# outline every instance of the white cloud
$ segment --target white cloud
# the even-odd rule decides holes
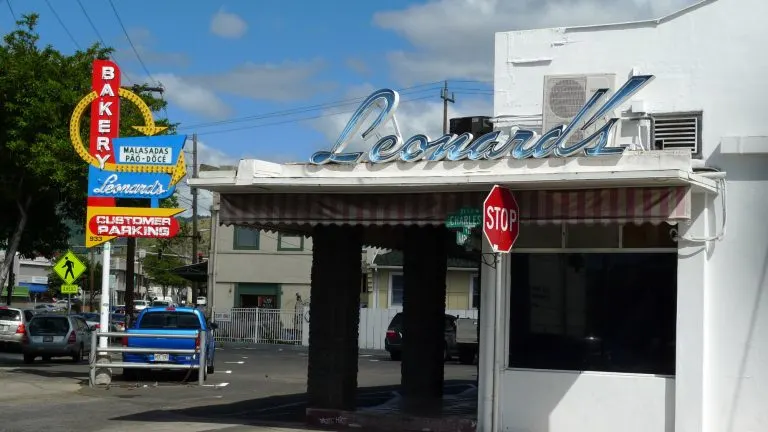
[[[285,101],[304,100],[319,92],[332,89],[336,85],[326,82],[317,82],[312,79],[326,66],[324,61],[317,59],[312,61],[298,62],[287,61],[280,64],[258,64],[247,62],[228,71],[213,75],[190,77],[193,81],[212,88],[238,96],[248,97],[259,100],[278,101]]]
[[[345,61],[345,66],[351,70],[361,75],[370,75],[371,71],[367,64],[361,59],[357,58],[347,58]]]
[[[241,38],[247,31],[247,24],[239,15],[225,11],[223,7],[214,14],[211,20],[210,27],[211,33],[223,38],[236,39]]]
[[[153,47],[156,40],[149,29],[142,27],[129,28],[128,33],[132,43],[144,63],[148,65],[156,65],[186,67],[190,61],[189,57],[186,54],[178,52],[162,52],[156,51]],[[126,46],[116,50],[115,57],[122,62],[138,62],[132,48]]]
[[[153,77],[162,84],[165,89],[166,98],[172,103],[185,110],[213,119],[222,119],[227,117],[232,112],[231,108],[220,99],[211,89],[184,78],[178,76],[173,74],[157,74]]]
[[[424,134],[433,139],[442,136],[443,118],[443,105],[441,101],[436,101],[432,98],[424,99],[401,94],[400,103],[396,113],[396,119],[402,135],[405,139],[416,134]],[[347,123],[350,117],[349,109],[345,109],[343,114],[332,115],[333,111],[326,111],[327,116],[313,122],[313,126],[324,135],[327,141],[317,146],[317,150],[329,150]],[[476,98],[464,97],[462,101],[454,105],[449,106],[449,118],[492,114],[492,102],[487,98]],[[350,88],[345,98],[352,98],[365,97],[376,89],[368,83]],[[369,150],[376,140],[375,134],[365,142],[358,136],[351,140],[347,147],[348,150]],[[376,133],[380,136],[394,134],[394,129],[391,123],[379,128]]]
[[[432,0],[425,3],[411,6],[404,9],[376,13],[373,18],[374,24],[381,28],[393,31],[407,40],[415,49],[409,52],[398,51],[387,54],[393,76],[405,85],[447,79],[467,79],[492,80],[494,37],[494,32],[547,27],[596,24],[658,17],[694,3],[696,0],[550,0],[528,1],[478,0]]]

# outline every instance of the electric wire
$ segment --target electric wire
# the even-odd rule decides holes
[[[104,48],[107,48],[108,46],[99,31],[95,24],[88,13],[81,0],[76,0],[83,13],[87,20],[90,26],[93,30]],[[120,72],[121,76],[125,78],[129,83],[133,84],[134,82],[127,73],[122,70]],[[112,53],[111,57],[116,60],[117,60]]]
[[[80,46],[59,15],[56,11],[51,4],[49,0],[44,0],[47,5],[55,17],[77,49],[78,50],[82,51]]]
[[[10,0],[6,0],[6,3],[8,8],[10,12],[12,17],[13,17],[14,23],[17,21],[17,18],[10,2]]]
[[[113,11],[124,34],[139,62],[144,71],[153,83],[156,83],[155,79],[149,71],[140,55],[128,33],[120,16],[113,2],[113,0],[109,0],[109,3]]]

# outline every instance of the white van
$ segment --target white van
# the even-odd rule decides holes
[[[196,304],[199,305],[206,305],[207,301],[207,298],[203,296],[198,296],[197,299]]]

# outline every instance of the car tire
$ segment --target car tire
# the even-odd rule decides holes
[[[26,354],[23,356],[23,360],[25,364],[31,364],[34,362],[35,356],[33,355]]]
[[[462,364],[466,365],[470,365],[474,363],[475,355],[475,354],[474,350],[468,349],[460,349],[459,354],[459,362]]]
[[[400,361],[401,359],[401,352],[397,351],[391,351],[390,353],[390,357],[392,361]]]
[[[72,363],[77,363],[81,362],[84,356],[84,350],[82,345],[80,345],[77,350],[75,354],[73,354],[72,359]]]

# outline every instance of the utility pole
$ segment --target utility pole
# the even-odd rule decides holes
[[[455,103],[455,95],[452,91],[449,96],[448,88],[448,84],[447,79],[444,83],[444,87],[441,90],[441,96],[440,96],[443,101],[443,133],[446,134],[448,133],[448,103]]]
[[[196,264],[198,260],[198,191],[196,187],[191,187],[192,201],[192,264]],[[193,165],[193,178],[198,178],[198,158],[197,136],[195,132],[192,137],[193,145],[192,161]],[[196,304],[199,290],[198,282],[194,281],[192,283],[192,300],[193,304]]]

